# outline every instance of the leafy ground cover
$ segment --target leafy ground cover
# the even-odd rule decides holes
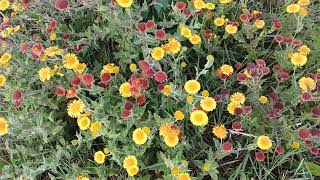
[[[98,179],[176,179],[180,180],[199,179],[317,179],[320,175],[320,48],[320,2],[316,0],[278,0],[262,1],[240,0],[203,0],[181,1],[159,0],[151,1],[115,0],[111,1],[99,0],[20,0],[0,0],[0,37],[0,179],[75,179],[79,180]]]

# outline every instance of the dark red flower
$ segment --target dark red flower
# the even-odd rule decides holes
[[[30,0],[21,0],[22,5],[25,7],[29,5]]]
[[[309,101],[313,98],[312,97],[311,93],[307,92],[303,92],[301,96],[302,101]]]
[[[287,43],[291,43],[293,39],[291,36],[284,36],[284,42]]]
[[[64,87],[62,86],[57,86],[55,90],[55,94],[59,97],[65,96],[65,94],[66,92]]]
[[[298,39],[293,39],[291,43],[292,45],[296,46],[300,46],[302,43],[302,41]]]
[[[151,68],[149,63],[147,61],[143,60],[142,60],[138,62],[138,66],[143,70],[141,71],[147,71]]]
[[[269,67],[262,67],[260,70],[261,75],[265,76],[265,75],[269,74],[270,70]]]
[[[141,95],[137,97],[136,101],[138,104],[139,105],[143,105],[145,103],[146,99],[144,95]]]
[[[275,148],[275,152],[279,155],[280,155],[284,154],[285,150],[283,146],[279,145]]]
[[[163,84],[158,84],[157,86],[157,90],[160,91],[162,91],[163,90],[165,85]]]
[[[289,77],[289,73],[284,71],[283,70],[280,74],[280,77],[282,81],[287,80]]]
[[[317,155],[319,152],[319,148],[317,147],[314,147],[310,148],[310,153],[313,155]]]
[[[66,44],[62,44],[61,47],[61,49],[67,49],[67,45]]]
[[[76,44],[74,45],[74,49],[78,54],[80,52],[83,46],[82,44]]]
[[[312,136],[319,136],[320,134],[320,130],[318,128],[314,127],[313,126],[310,130],[311,137]]]
[[[18,89],[16,89],[13,93],[12,97],[14,101],[21,101],[22,97],[22,91]]]
[[[166,81],[167,79],[167,74],[166,73],[162,71],[159,71],[154,74],[154,78],[157,82],[161,82],[161,83]]]
[[[312,145],[312,141],[308,139],[305,140],[305,145],[309,147]]]
[[[250,106],[245,106],[242,108],[245,114],[250,114],[252,111],[252,107]]]
[[[182,13],[187,17],[187,18],[191,16],[191,12],[188,8],[184,8]]]
[[[270,119],[274,119],[278,117],[279,115],[278,111],[274,109],[273,109],[269,111],[268,110],[267,114]]]
[[[239,73],[237,76],[237,80],[240,81],[246,81],[247,80],[247,76],[243,73]]]
[[[281,26],[281,21],[279,20],[273,20],[273,27],[276,29],[280,29],[282,25]]]
[[[153,76],[155,72],[154,70],[150,68],[151,69],[146,70],[148,71],[143,71],[143,75],[146,77],[150,77],[149,78],[153,77]]]
[[[242,115],[243,111],[243,109],[238,107],[237,108],[236,107],[234,111],[235,115],[241,116],[239,115]]]
[[[275,35],[275,41],[280,44],[281,43],[285,42],[284,41],[284,37],[281,35]]]
[[[241,131],[242,127],[240,122],[236,121],[237,122],[233,122],[232,127],[233,130],[236,131]]]
[[[277,102],[273,105],[274,109],[281,110],[284,108],[284,104],[281,102]]]
[[[146,29],[146,24],[143,22],[137,24],[137,28],[140,32],[144,32]]]
[[[220,95],[215,95],[214,98],[216,102],[221,102],[222,99]]]
[[[298,133],[299,137],[303,139],[305,139],[309,138],[309,130],[304,128],[301,128]]]
[[[176,2],[175,7],[179,9],[179,10],[183,10],[186,6],[186,3],[181,1],[177,1],[179,2]]]
[[[277,101],[278,99],[278,94],[274,91],[270,94],[270,98],[274,101]]]
[[[226,95],[230,94],[230,90],[228,88],[224,88],[222,91],[223,96],[224,95]]]
[[[56,0],[55,3],[55,8],[61,11],[65,11],[69,9],[69,1],[67,0]]]
[[[210,29],[205,29],[203,32],[203,34],[204,38],[209,39],[214,35],[213,31]]]
[[[142,79],[140,80],[141,88],[146,89],[148,89],[149,85],[149,81],[146,79]]]
[[[320,108],[318,107],[313,107],[311,110],[312,116],[316,117],[320,117]]]
[[[44,51],[44,47],[41,45],[43,44],[37,43],[33,45],[32,48],[32,53],[37,56],[39,57],[43,52]]]
[[[126,119],[131,115],[131,111],[125,110],[123,111],[122,111],[120,116],[124,119]]]
[[[261,162],[265,160],[265,153],[262,151],[258,151],[260,152],[256,152],[255,155],[256,160]]]
[[[69,38],[69,34],[67,33],[63,33],[62,37],[64,41],[65,40],[68,40]]]
[[[47,27],[53,30],[55,30],[57,28],[58,22],[54,19],[52,19],[49,24],[49,27]]]
[[[279,64],[275,64],[272,69],[273,71],[274,72],[279,73],[281,70],[281,66]]]
[[[93,85],[95,80],[94,81],[94,76],[91,74],[84,74],[82,77],[82,81],[85,86],[89,87]]]
[[[228,142],[224,142],[222,145],[222,147],[223,151],[229,153],[233,151],[233,144],[231,142],[227,141]]]
[[[128,101],[126,103],[125,101],[124,108],[125,110],[129,110],[128,111],[133,109],[133,103],[132,103]]]
[[[151,29],[155,27],[155,22],[152,20],[148,20],[146,23],[146,27],[147,29]]]
[[[241,14],[240,16],[240,20],[243,22],[248,22],[249,21],[249,17],[247,13],[245,14]]]
[[[70,81],[70,84],[74,86],[76,86],[80,85],[81,81],[81,80],[78,76],[74,76]]]
[[[155,34],[157,38],[161,40],[165,40],[166,38],[166,32],[162,29],[157,29],[156,33]]]
[[[111,74],[107,72],[108,73],[104,73],[100,76],[100,80],[103,82],[109,82],[110,81],[112,76],[111,75]]]

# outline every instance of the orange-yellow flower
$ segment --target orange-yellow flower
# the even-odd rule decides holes
[[[193,125],[200,126],[204,126],[208,124],[208,118],[207,114],[203,111],[199,110],[194,110],[196,111],[191,112],[190,117],[190,119]]]
[[[215,99],[214,99],[210,97],[206,97],[204,98],[200,101],[200,105],[203,110],[208,111],[214,111],[212,110],[216,109],[216,107],[217,103],[216,103]]]
[[[126,83],[121,84],[119,88],[119,93],[120,91],[121,96],[125,97],[129,97],[132,96],[131,89],[131,84],[128,82],[124,82]]]
[[[300,5],[298,4],[291,4],[287,6],[287,12],[290,13],[295,13],[299,12],[300,8]]]
[[[185,83],[184,87],[185,91],[190,94],[195,94],[199,92],[197,91],[199,91],[201,87],[200,83],[196,80],[189,80]]]
[[[118,5],[124,8],[128,8],[129,7],[133,4],[133,0],[117,0],[115,1],[119,4]]]
[[[246,98],[243,93],[237,92],[233,94],[232,93],[230,100],[230,101],[235,102],[240,104],[244,104],[244,103],[246,99]]]
[[[237,33],[238,29],[238,27],[230,24],[226,26],[225,29],[228,34],[233,34]]]
[[[297,66],[304,66],[307,62],[307,58],[304,54],[300,53],[293,53],[290,59],[293,64]]]
[[[220,139],[225,139],[227,137],[228,133],[228,132],[224,126],[225,125],[219,125],[215,126],[212,130],[212,133],[217,137]]]
[[[0,117],[0,136],[3,136],[7,134],[8,132],[8,127],[9,127],[8,123],[6,119],[2,117]]]
[[[302,77],[299,81],[298,83],[300,88],[304,91],[311,91],[316,89],[316,83],[312,78],[308,77]]]
[[[146,143],[147,141],[147,133],[146,133],[140,128],[138,128],[134,130],[133,133],[133,140],[136,144],[141,145]]]
[[[257,145],[260,149],[265,150],[267,150],[271,148],[272,146],[272,142],[270,138],[268,136],[262,135],[263,136],[259,136],[257,141]]]
[[[154,48],[153,49],[151,55],[154,60],[159,60],[163,59],[163,58],[165,54],[165,52],[163,48],[161,47],[156,47]]]
[[[193,34],[190,38],[189,36],[189,40],[193,45],[197,45],[201,43],[201,39],[199,35],[194,34],[194,36]]]
[[[94,155],[94,159],[96,163],[101,164],[103,164],[105,161],[105,154],[101,151],[97,151]]]

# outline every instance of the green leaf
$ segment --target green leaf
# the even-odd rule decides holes
[[[312,162],[306,162],[306,164],[312,175],[316,176],[320,176],[320,166]]]

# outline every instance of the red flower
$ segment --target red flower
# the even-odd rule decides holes
[[[186,6],[186,3],[181,1],[177,1],[179,2],[176,2],[175,7],[179,9],[179,10],[183,10]]]
[[[284,154],[285,150],[283,146],[279,145],[275,148],[275,152],[279,155],[280,155]]]
[[[240,122],[237,121],[232,124],[232,129],[235,131],[241,131],[242,127]]]
[[[137,97],[136,101],[138,104],[139,105],[143,105],[144,104],[146,100],[144,95],[141,95]]]
[[[299,130],[298,134],[300,138],[305,139],[309,138],[309,130],[308,130],[304,128],[303,128]]]
[[[146,27],[147,29],[151,29],[155,27],[155,22],[152,20],[148,20],[146,23]]]
[[[67,98],[73,98],[77,96],[77,91],[75,87],[73,86],[67,90],[66,95]]]
[[[300,46],[302,43],[302,41],[298,39],[293,39],[291,43],[292,45],[296,46]]]
[[[220,95],[215,95],[214,98],[216,102],[221,102],[222,99]]]
[[[314,147],[310,148],[310,153],[313,155],[317,155],[319,152],[319,148],[317,147]]]
[[[41,55],[44,50],[44,48],[41,44],[37,43],[33,45],[32,49],[32,53],[38,57]]]
[[[138,66],[143,70],[141,71],[147,71],[151,68],[149,63],[147,61],[143,60],[142,60],[138,62]]]
[[[59,97],[65,96],[65,88],[62,86],[57,86],[55,90],[55,94]]]
[[[124,109],[129,111],[130,110],[134,109],[133,108],[133,104],[131,102],[127,101],[124,105]]]
[[[281,26],[281,21],[279,20],[273,20],[273,27],[277,29],[280,29],[282,25]]]
[[[23,53],[26,53],[28,51],[29,47],[29,46],[28,42],[23,42],[25,43],[22,43],[20,47],[20,51]]]
[[[269,67],[262,67],[260,70],[261,75],[265,76],[265,75],[269,74],[270,70]]]
[[[123,119],[127,119],[131,114],[131,112],[127,110],[125,110],[121,112],[121,116]]]
[[[107,72],[108,73],[104,73],[100,76],[100,80],[103,82],[109,82],[110,81],[112,76],[111,75],[111,74]]]
[[[243,109],[239,107],[237,107],[237,109],[236,107],[234,111],[235,115],[241,116],[243,112]]]
[[[243,73],[239,73],[237,76],[237,80],[242,82],[247,80],[247,76]]]
[[[320,130],[318,128],[314,127],[312,129],[311,127],[310,134],[313,136],[319,136],[320,134]]]
[[[245,106],[242,108],[245,114],[250,114],[252,111],[252,107],[250,106]]]
[[[272,69],[274,72],[279,73],[281,70],[281,66],[279,64],[275,64]]]
[[[241,14],[240,16],[240,20],[243,22],[249,22],[249,18],[248,14]]]
[[[95,80],[94,81],[94,76],[91,74],[84,74],[82,77],[82,81],[85,86],[90,87],[93,85]]]
[[[301,96],[302,101],[306,101],[306,102],[311,100],[312,99],[312,95],[308,92],[303,92]]]
[[[139,31],[144,32],[146,29],[146,24],[143,22],[137,24],[137,28]]]
[[[280,44],[281,43],[285,42],[284,41],[284,37],[281,35],[275,35],[275,41]]]
[[[62,37],[63,39],[64,40],[70,39],[69,38],[69,34],[67,33],[63,33]]]
[[[18,89],[14,91],[12,97],[15,102],[20,101],[21,101],[22,95],[22,94],[21,90]]]
[[[223,152],[224,151],[229,153],[233,151],[233,146],[231,142],[227,141],[228,142],[224,142],[222,145]]]
[[[284,36],[284,42],[287,43],[291,43],[293,39],[292,38],[291,36]]]
[[[58,22],[54,19],[52,19],[49,24],[49,27],[47,27],[53,30],[57,28],[57,26]]]
[[[260,152],[256,152],[255,155],[256,160],[261,162],[265,160],[265,155],[263,151],[258,151]]]
[[[187,18],[191,16],[191,11],[187,8],[183,9],[183,12],[182,12]]]
[[[81,80],[78,76],[74,76],[70,81],[70,84],[74,86],[78,86],[80,84]]]
[[[82,44],[77,44],[75,46],[74,44],[74,49],[78,54],[80,52],[83,46]]]
[[[306,146],[310,147],[312,145],[312,141],[308,139],[306,140],[305,141]]]
[[[31,0],[22,0],[21,2],[24,7],[28,6],[30,1]]]
[[[38,34],[33,34],[32,36],[32,40],[35,41],[39,41],[40,37],[40,35]]]
[[[320,117],[320,108],[318,107],[313,107],[311,110],[312,116],[316,117]]]
[[[166,73],[162,71],[159,71],[154,74],[154,79],[158,82],[163,82],[167,80],[167,74]]]
[[[157,86],[157,90],[160,91],[162,91],[163,90],[165,85],[163,84],[158,84]]]
[[[158,29],[155,34],[157,38],[161,40],[165,40],[166,38],[166,34],[164,30],[162,29]]]
[[[69,9],[69,1],[67,0],[56,0],[55,3],[55,8],[61,11],[65,11]]]

